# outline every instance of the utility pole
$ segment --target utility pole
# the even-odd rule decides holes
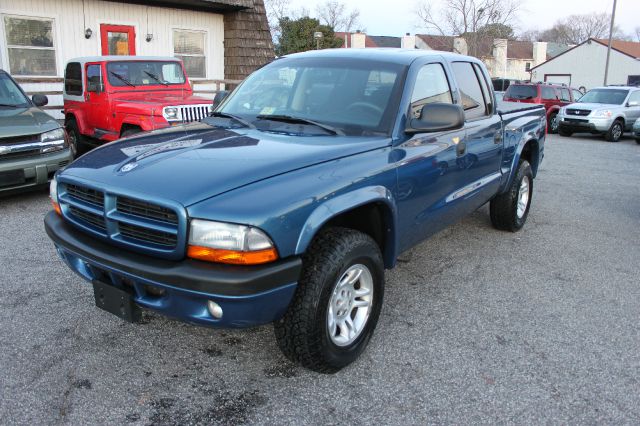
[[[604,80],[604,85],[607,86],[609,66],[610,56],[612,44],[612,38],[614,26],[615,19],[615,15],[617,0],[614,0],[612,13],[610,25],[609,37],[608,44],[606,62]]]

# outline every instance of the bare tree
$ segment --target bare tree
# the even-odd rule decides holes
[[[443,0],[442,7],[438,13],[434,11],[429,0],[418,0],[416,13],[422,27],[436,31],[443,35],[458,35],[465,38],[468,47],[469,55],[480,56],[488,50],[485,45],[491,42],[492,35],[490,31],[483,32],[482,28],[491,28],[498,24],[509,26],[513,23],[521,5],[514,0]]]
[[[640,42],[640,27],[636,27],[635,30],[635,37],[637,42]]]
[[[309,10],[305,8],[294,10],[290,8],[290,0],[265,0],[264,3],[272,37],[275,43],[279,39],[282,32],[280,22],[284,18],[297,19],[304,16],[309,16]]]
[[[359,19],[360,11],[356,9],[349,11],[343,2],[335,0],[329,0],[324,3],[317,6],[316,11],[318,18],[320,22],[330,27],[335,31],[339,31],[350,32],[355,29],[360,25]]]
[[[558,21],[550,28],[540,33],[539,37],[541,41],[556,42],[566,44],[578,44],[583,42],[590,38],[600,39],[609,37],[609,30],[611,15],[604,13],[592,13],[581,15],[572,15]],[[628,39],[629,37],[621,31],[619,27],[614,26],[613,39]]]

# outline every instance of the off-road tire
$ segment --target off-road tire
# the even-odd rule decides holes
[[[557,119],[557,113],[552,113],[548,118],[548,123],[547,125],[549,134],[554,134],[558,133],[559,127],[559,125],[556,121],[556,125],[554,129],[553,123],[552,125],[554,119]]]
[[[621,139],[624,132],[624,123],[620,120],[616,120],[611,126],[605,135],[605,139],[610,142],[617,142]],[[616,125],[619,130],[619,134],[616,129]]]
[[[73,158],[76,158],[80,154],[84,153],[87,149],[83,135],[80,132],[75,118],[71,118],[65,122],[65,128],[69,137],[69,143]]]
[[[287,358],[311,370],[322,373],[335,373],[355,360],[364,350],[374,331],[382,306],[384,287],[384,266],[379,247],[371,237],[361,232],[345,228],[334,227],[324,230],[314,239],[303,258],[303,270],[294,296],[283,318],[274,323],[275,336],[280,349]],[[350,345],[341,347],[334,344],[329,336],[327,322],[327,311],[332,292],[338,280],[348,268],[355,264],[365,265],[371,272],[374,288],[370,314],[363,330]]]
[[[121,137],[122,138],[134,135],[143,132],[141,131],[143,130],[138,127],[130,127],[121,132],[120,138]]]
[[[490,215],[492,224],[496,229],[515,232],[521,229],[524,225],[528,216],[532,199],[533,191],[533,174],[529,163],[525,160],[520,160],[516,174],[507,192],[498,195],[491,200],[490,205]],[[520,185],[526,176],[529,180],[529,195],[525,211],[522,217],[518,217],[517,211]]]

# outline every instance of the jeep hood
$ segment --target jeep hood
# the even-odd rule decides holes
[[[0,108],[0,138],[25,136],[39,134],[62,127],[55,119],[38,108],[33,107],[27,108]]]
[[[212,101],[208,99],[191,95],[187,95],[187,92],[177,91],[173,90],[169,92],[156,91],[152,92],[123,92],[110,95],[119,103],[125,104],[136,103],[151,104],[163,106],[176,105],[201,104],[210,104]]]
[[[316,164],[390,145],[390,138],[380,137],[298,136],[269,133],[249,129],[233,130],[218,128],[202,123],[196,123],[188,126],[165,129],[109,143],[86,154],[75,161],[62,172],[61,176],[87,181],[107,190],[120,191],[150,199],[156,197],[175,201],[187,206],[220,194],[264,179]]]

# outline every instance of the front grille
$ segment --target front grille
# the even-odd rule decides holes
[[[573,119],[567,118],[569,119],[565,119],[565,122],[574,123],[588,123],[589,121],[590,120],[582,119]]]
[[[200,121],[209,115],[213,105],[193,105],[191,106],[180,106],[180,116],[183,122],[187,123],[188,122]]]
[[[70,206],[69,211],[73,216],[88,225],[92,227],[96,228],[100,231],[106,231],[106,224],[103,216],[100,216],[90,212],[86,211],[74,206]]]
[[[95,206],[102,207],[104,206],[104,193],[90,188],[70,184],[66,186],[66,190],[67,194],[76,199],[86,202]]]
[[[172,210],[165,207],[147,202],[124,197],[118,197],[117,204],[117,210],[120,212],[139,217],[156,220],[167,223],[174,224],[178,224],[178,218],[176,213]]]
[[[14,137],[0,138],[0,145],[9,145],[22,144],[27,143],[40,142],[40,135],[38,134],[36,135],[32,135],[20,136]]]
[[[122,222],[118,222],[118,227],[121,235],[127,238],[135,240],[139,242],[156,244],[169,247],[175,247],[177,243],[177,235],[172,234],[126,223]]]
[[[566,112],[567,115],[586,116],[590,114],[591,112],[591,110],[574,109],[567,109]]]
[[[15,159],[29,157],[37,156],[41,154],[40,149],[41,148],[35,148],[35,149],[10,152],[2,154],[2,150],[0,148],[0,158],[5,159],[12,158],[10,159]]]
[[[186,245],[186,217],[180,214],[179,206],[163,205],[112,193],[74,183],[66,183],[63,178],[59,185],[59,200],[63,214],[71,223],[81,228],[117,245],[130,248],[131,250],[173,259],[183,258]]]

